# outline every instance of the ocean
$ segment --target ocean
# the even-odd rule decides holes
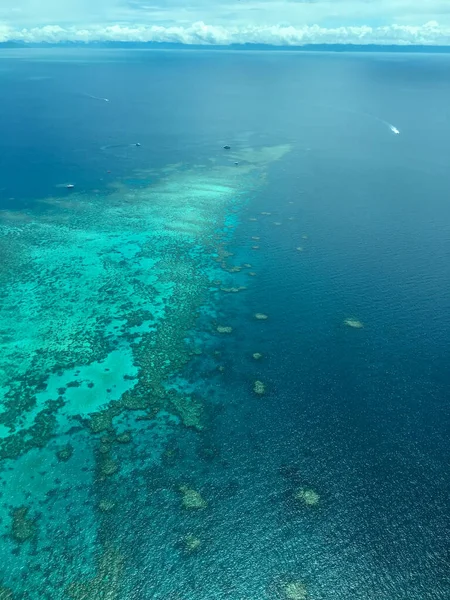
[[[435,54],[167,51],[80,49],[0,50],[0,599],[17,600],[449,600],[449,524],[450,169],[450,56]]]

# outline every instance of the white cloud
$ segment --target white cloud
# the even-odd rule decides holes
[[[431,20],[450,25],[450,0],[0,0],[0,19],[17,27],[53,24],[65,25],[119,22],[140,23],[145,25],[203,21],[216,25],[242,24],[269,25],[285,22],[297,27],[316,23],[322,26],[337,25],[345,26],[401,23],[411,25],[420,25]]]
[[[316,25],[300,27],[275,25],[269,26],[235,26],[229,27],[208,25],[200,21],[188,26],[178,26],[110,25],[106,26],[94,25],[87,27],[50,25],[41,27],[18,29],[0,24],[0,42],[15,40],[23,42],[48,42],[53,43],[65,41],[84,42],[110,41],[149,42],[170,42],[186,44],[225,45],[236,43],[255,43],[277,45],[298,45],[314,43],[399,44],[450,45],[450,27],[442,27],[434,20],[421,26],[391,25],[378,27],[354,26],[327,28]]]
[[[345,42],[354,43],[450,44],[450,0],[0,0],[0,40],[43,41],[165,41],[207,44],[254,42],[274,44],[333,43]]]

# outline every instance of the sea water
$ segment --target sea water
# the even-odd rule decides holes
[[[0,597],[9,599],[302,600],[444,600],[450,596],[448,564],[448,477],[450,293],[449,57],[437,55],[139,51],[45,50],[2,50],[0,57],[0,246],[1,252],[0,363]]]

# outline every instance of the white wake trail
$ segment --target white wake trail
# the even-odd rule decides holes
[[[400,134],[400,130],[396,126],[389,122],[377,116],[367,112],[363,111],[359,111],[346,108],[330,106],[327,106],[327,108],[333,110],[355,115],[358,116],[364,116],[373,120],[375,120],[389,128],[389,129],[393,134],[398,135]]]
[[[87,97],[92,98],[92,99],[102,101],[107,102],[111,101],[107,98],[99,97],[89,94],[85,93],[83,95]]]
[[[366,115],[375,119],[384,124],[389,128],[391,132],[397,135],[401,134],[400,133],[399,129],[389,122],[373,115],[371,115],[368,113],[363,113]]]
[[[400,132],[396,127],[391,124],[389,124],[389,127],[394,134],[400,134]]]
[[[399,135],[400,133],[399,129],[391,123],[375,115],[361,111],[351,111],[355,114],[359,114],[375,120],[383,124],[388,127],[390,131],[396,135]]]

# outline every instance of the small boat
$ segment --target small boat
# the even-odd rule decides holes
[[[66,187],[68,189],[72,189],[76,186],[73,184],[67,184]]]
[[[136,146],[139,147],[142,145],[139,143],[135,143]]]

